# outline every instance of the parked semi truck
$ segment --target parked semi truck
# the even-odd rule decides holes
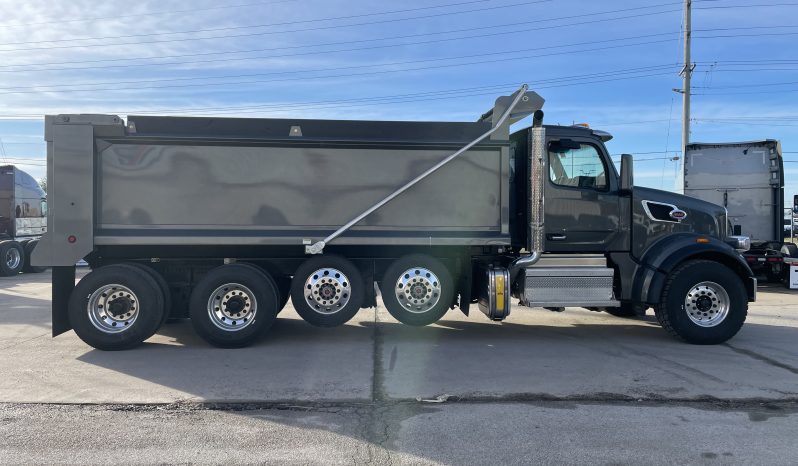
[[[687,146],[684,164],[684,194],[718,204],[727,209],[731,229],[734,233],[749,236],[752,246],[743,255],[754,273],[774,282],[784,280],[788,268],[785,264],[784,258],[798,257],[798,246],[784,241],[784,178],[781,145],[777,140],[767,140],[733,143],[692,143]]]
[[[47,223],[47,201],[45,192],[32,176],[12,165],[0,166],[0,276],[11,276],[23,272],[33,273],[42,272],[42,268],[31,265],[30,254],[38,242],[38,238],[46,231]]]
[[[45,117],[50,197],[49,229],[34,251],[34,265],[53,267],[53,336],[72,329],[89,345],[106,350],[131,348],[153,335],[169,316],[187,315],[198,334],[215,346],[236,347],[250,344],[270,327],[289,298],[299,315],[314,326],[335,327],[349,321],[361,308],[377,306],[378,293],[391,316],[408,325],[432,325],[454,306],[466,314],[476,307],[492,320],[505,320],[513,307],[582,307],[624,316],[640,314],[651,306],[664,329],[690,343],[714,345],[737,334],[756,295],[756,279],[736,249],[745,247],[745,238],[728,235],[726,209],[704,201],[633,185],[632,157],[624,154],[619,174],[604,145],[610,134],[582,127],[543,126],[542,97],[524,87],[500,99],[474,123],[161,117],[148,116],[62,115]],[[93,270],[75,285],[75,261],[85,259]],[[510,133],[510,125],[532,115],[532,126]]]

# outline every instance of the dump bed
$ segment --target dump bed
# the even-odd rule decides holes
[[[303,238],[323,237],[490,128],[489,123],[436,123],[140,117],[130,117],[127,123],[136,129],[120,137],[98,138],[96,210],[97,244],[137,244],[155,242],[163,244],[212,243],[300,244]],[[508,141],[485,141],[362,221],[340,243],[481,244],[507,240]]]
[[[523,86],[514,95],[496,98],[493,109],[474,122],[427,122],[131,116],[126,121],[114,115],[61,115],[45,117],[45,138],[48,143],[48,176],[51,197],[50,232],[38,246],[33,260],[49,266],[70,265],[101,247],[128,246],[287,246],[320,245],[334,237],[337,245],[509,245],[510,124],[542,108],[543,99]],[[394,198],[395,191],[413,186]],[[415,179],[434,167],[426,178]],[[354,221],[352,228],[340,228]]]
[[[687,146],[684,173],[684,194],[726,207],[732,224],[740,226],[741,234],[752,237],[752,242],[781,241],[783,232],[782,220],[783,216],[783,167],[780,144],[774,140],[733,143],[692,143]]]

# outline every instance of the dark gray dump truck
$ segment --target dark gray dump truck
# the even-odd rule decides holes
[[[21,272],[34,273],[41,272],[44,268],[31,266],[30,255],[37,244],[39,237],[47,230],[47,201],[45,192],[32,176],[12,165],[0,166],[0,276],[13,276]]]
[[[632,186],[632,156],[624,155],[619,175],[604,145],[610,134],[581,127],[543,126],[542,98],[525,87],[496,100],[494,108],[474,122],[417,122],[159,117],[141,116],[63,115],[45,117],[50,191],[49,230],[34,251],[34,265],[53,267],[53,335],[73,329],[88,345],[107,350],[130,348],[152,336],[168,317],[188,316],[198,334],[214,345],[233,348],[251,343],[270,327],[290,298],[299,315],[314,326],[335,327],[349,321],[361,308],[376,306],[379,293],[386,308],[400,322],[417,326],[435,323],[452,307],[467,314],[476,307],[494,321],[508,318],[513,300],[520,307],[582,307],[624,316],[639,314],[653,306],[663,328],[692,344],[723,343],[738,332],[755,297],[756,280],[736,249],[745,239],[729,237],[725,210],[717,205],[666,192]],[[75,262],[84,258],[94,270],[75,285]],[[532,126],[510,134],[510,125],[532,114]]]

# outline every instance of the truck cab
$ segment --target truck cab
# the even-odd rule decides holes
[[[0,276],[11,276],[23,272],[41,272],[42,268],[32,266],[30,262],[31,253],[41,235],[46,232],[47,224],[47,199],[46,194],[36,180],[27,173],[12,165],[0,166]]]
[[[612,138],[611,134],[581,126],[555,126],[545,125],[535,134],[535,128],[526,128],[511,134],[514,170],[511,205],[528,205],[529,193],[535,191],[535,179],[542,184],[543,224],[539,247],[532,246],[534,230],[527,228],[533,216],[529,210],[515,209],[514,227],[515,248],[541,249],[542,255],[535,267],[552,266],[528,278],[545,286],[545,277],[558,276],[562,282],[573,281],[569,297],[559,297],[560,304],[529,300],[530,305],[561,308],[567,305],[586,307],[628,317],[644,313],[646,308],[662,306],[668,285],[680,267],[696,266],[709,270],[712,263],[721,263],[741,282],[745,300],[755,300],[756,280],[739,253],[749,246],[747,238],[730,234],[726,209],[719,205],[675,193],[635,186],[632,177],[632,156],[623,155],[620,174],[603,144]],[[543,173],[536,177],[530,169],[536,144],[542,146]],[[729,291],[712,281],[714,289],[699,289],[696,296],[727,297]],[[703,307],[696,308],[693,316],[703,327],[712,324],[713,307],[704,316]],[[605,276],[600,295],[585,283],[600,283],[598,276]],[[518,284],[517,295],[524,304],[524,284]],[[685,298],[683,306],[690,307],[694,300]],[[529,294],[541,295],[538,287]]]

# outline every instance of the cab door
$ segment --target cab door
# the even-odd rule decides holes
[[[547,141],[548,155],[548,174],[545,190],[545,252],[574,252],[597,253],[623,249],[624,235],[620,233],[623,225],[616,169],[599,140],[583,137],[551,138]]]

